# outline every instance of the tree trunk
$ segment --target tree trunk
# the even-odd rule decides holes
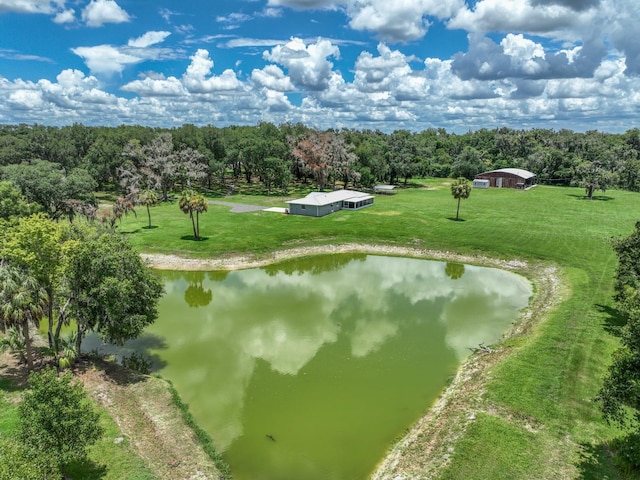
[[[55,332],[54,336],[54,340],[56,353],[58,352],[58,345],[60,336],[61,328],[64,323],[66,319],[66,311],[71,302],[71,298],[68,298],[65,304],[59,313]]]
[[[461,197],[458,197],[457,209],[456,216],[456,221],[460,220],[459,219],[459,211],[460,207]]]
[[[76,347],[76,354],[77,358],[80,354],[81,350],[81,344],[86,330],[81,328],[80,324],[79,322],[77,326]]]
[[[198,240],[198,232],[197,232],[195,220],[193,215],[193,211],[190,211],[190,216],[192,223],[194,235],[195,240]]]
[[[25,343],[26,356],[28,368],[29,370],[33,370],[33,361],[32,344],[29,332],[29,321],[23,321],[22,326],[22,331]]]
[[[54,295],[52,287],[46,288],[47,298],[48,299],[47,304],[48,329],[48,339],[49,347],[52,348],[54,347],[53,323]]]

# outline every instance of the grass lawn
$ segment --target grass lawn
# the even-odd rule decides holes
[[[470,198],[461,202],[460,221],[454,221],[456,205],[445,180],[417,181],[394,195],[376,197],[374,206],[360,211],[343,211],[321,218],[290,216],[269,212],[231,213],[229,207],[213,205],[200,218],[202,241],[194,242],[189,218],[173,202],[151,209],[153,228],[147,229],[146,211],[139,209],[137,218],[129,215],[118,227],[140,251],[200,258],[213,256],[264,255],[271,251],[295,247],[357,242],[450,251],[464,254],[548,262],[560,267],[567,285],[566,299],[543,320],[529,336],[510,339],[505,346],[513,353],[492,372],[485,398],[485,403],[502,416],[480,415],[454,450],[449,468],[442,473],[442,478],[494,479],[499,478],[626,478],[616,472],[607,449],[607,442],[621,433],[603,422],[594,401],[612,351],[617,347],[616,329],[621,325],[612,307],[612,288],[616,259],[610,244],[611,238],[630,234],[640,215],[640,194],[613,190],[589,200],[585,199],[581,188],[539,186],[527,191],[504,189],[473,190]],[[238,195],[216,200],[283,207],[285,198]]]
[[[121,437],[120,430],[103,407],[98,407],[100,415],[100,422],[105,430],[104,437],[90,448],[88,456],[88,461],[71,465],[67,471],[68,475],[75,480],[154,480],[155,478],[146,466],[144,461],[136,455],[128,439]],[[17,405],[23,389],[17,387],[7,380],[0,378],[0,436],[9,436],[17,433],[18,423],[18,410]]]

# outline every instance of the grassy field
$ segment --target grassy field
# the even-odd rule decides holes
[[[483,399],[487,412],[477,416],[453,451],[449,465],[439,474],[442,479],[534,479],[559,478],[614,479],[631,478],[616,471],[607,443],[622,433],[605,424],[593,399],[598,390],[612,351],[616,348],[619,322],[611,302],[616,259],[609,240],[629,234],[640,217],[640,194],[614,190],[586,201],[583,189],[539,186],[527,191],[501,189],[473,190],[469,199],[461,202],[460,221],[455,221],[456,203],[445,180],[417,181],[389,196],[377,196],[373,207],[358,211],[343,211],[321,218],[290,216],[269,212],[231,213],[229,207],[213,205],[200,218],[202,241],[194,241],[189,217],[180,211],[176,202],[163,204],[151,209],[153,228],[148,228],[145,208],[139,208],[137,218],[129,214],[118,227],[140,252],[174,254],[193,258],[247,256],[265,257],[274,250],[330,244],[363,243],[447,251],[465,255],[547,262],[560,267],[567,292],[561,304],[542,319],[530,335],[511,338],[503,345],[511,354],[492,370]],[[244,194],[215,200],[270,206],[286,206],[282,197]],[[0,398],[0,429],[11,428],[13,404]],[[110,465],[112,461],[96,457],[95,463]],[[14,395],[3,387],[0,395]]]
[[[513,353],[492,372],[484,401],[501,415],[479,415],[458,445],[442,478],[504,479],[523,478],[629,478],[615,471],[606,443],[621,433],[603,423],[594,400],[611,355],[617,344],[616,331],[620,324],[612,305],[612,281],[617,261],[610,245],[611,238],[630,234],[640,215],[640,194],[612,190],[589,201],[583,197],[583,189],[539,186],[527,191],[501,189],[473,190],[469,199],[462,202],[461,221],[454,221],[456,203],[445,180],[416,181],[393,196],[377,196],[373,207],[358,211],[342,211],[319,219],[267,212],[231,213],[226,206],[211,205],[209,211],[201,216],[201,242],[193,241],[190,220],[173,203],[152,208],[153,229],[146,228],[146,213],[140,209],[137,218],[128,216],[119,227],[140,251],[197,257],[247,255],[262,256],[271,251],[295,247],[358,242],[441,250],[463,254],[549,262],[561,267],[568,291],[567,298],[528,336],[511,339],[506,345]],[[237,195],[221,200],[271,206],[285,206],[284,198]]]

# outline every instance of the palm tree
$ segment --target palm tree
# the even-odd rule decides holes
[[[204,196],[190,190],[185,191],[183,191],[179,199],[179,208],[186,214],[188,213],[191,219],[194,233],[195,240],[200,240],[199,227],[199,214],[208,211],[208,201]],[[196,215],[194,219],[194,211]]]
[[[5,266],[0,269],[0,319],[4,328],[16,327],[20,329],[24,341],[26,361],[29,369],[33,369],[33,360],[32,343],[30,335],[30,325],[37,326],[44,315],[47,304],[46,292],[39,285],[34,277],[15,268]]]
[[[18,356],[20,363],[28,363],[26,352],[25,342],[21,332],[16,326],[12,326],[5,330],[4,336],[0,340],[0,353],[9,350],[14,355]]]
[[[152,226],[150,212],[150,207],[155,206],[158,202],[158,195],[152,190],[145,190],[139,195],[138,199],[139,203],[146,206],[148,217],[148,228],[150,229]]]
[[[460,203],[461,199],[467,199],[470,195],[471,191],[471,187],[467,179],[463,177],[459,177],[451,186],[451,192],[454,198],[458,200],[456,216],[455,220],[458,221],[459,215]]]

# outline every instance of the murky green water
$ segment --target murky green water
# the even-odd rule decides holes
[[[532,289],[525,279],[500,270],[412,259],[358,255],[338,255],[291,261],[271,267],[232,272],[162,272],[167,292],[160,304],[160,317],[144,337],[128,346],[152,356],[161,374],[172,381],[200,425],[209,432],[238,480],[358,480],[367,478],[395,439],[414,423],[435,400],[474,345],[498,341],[528,301]]]

